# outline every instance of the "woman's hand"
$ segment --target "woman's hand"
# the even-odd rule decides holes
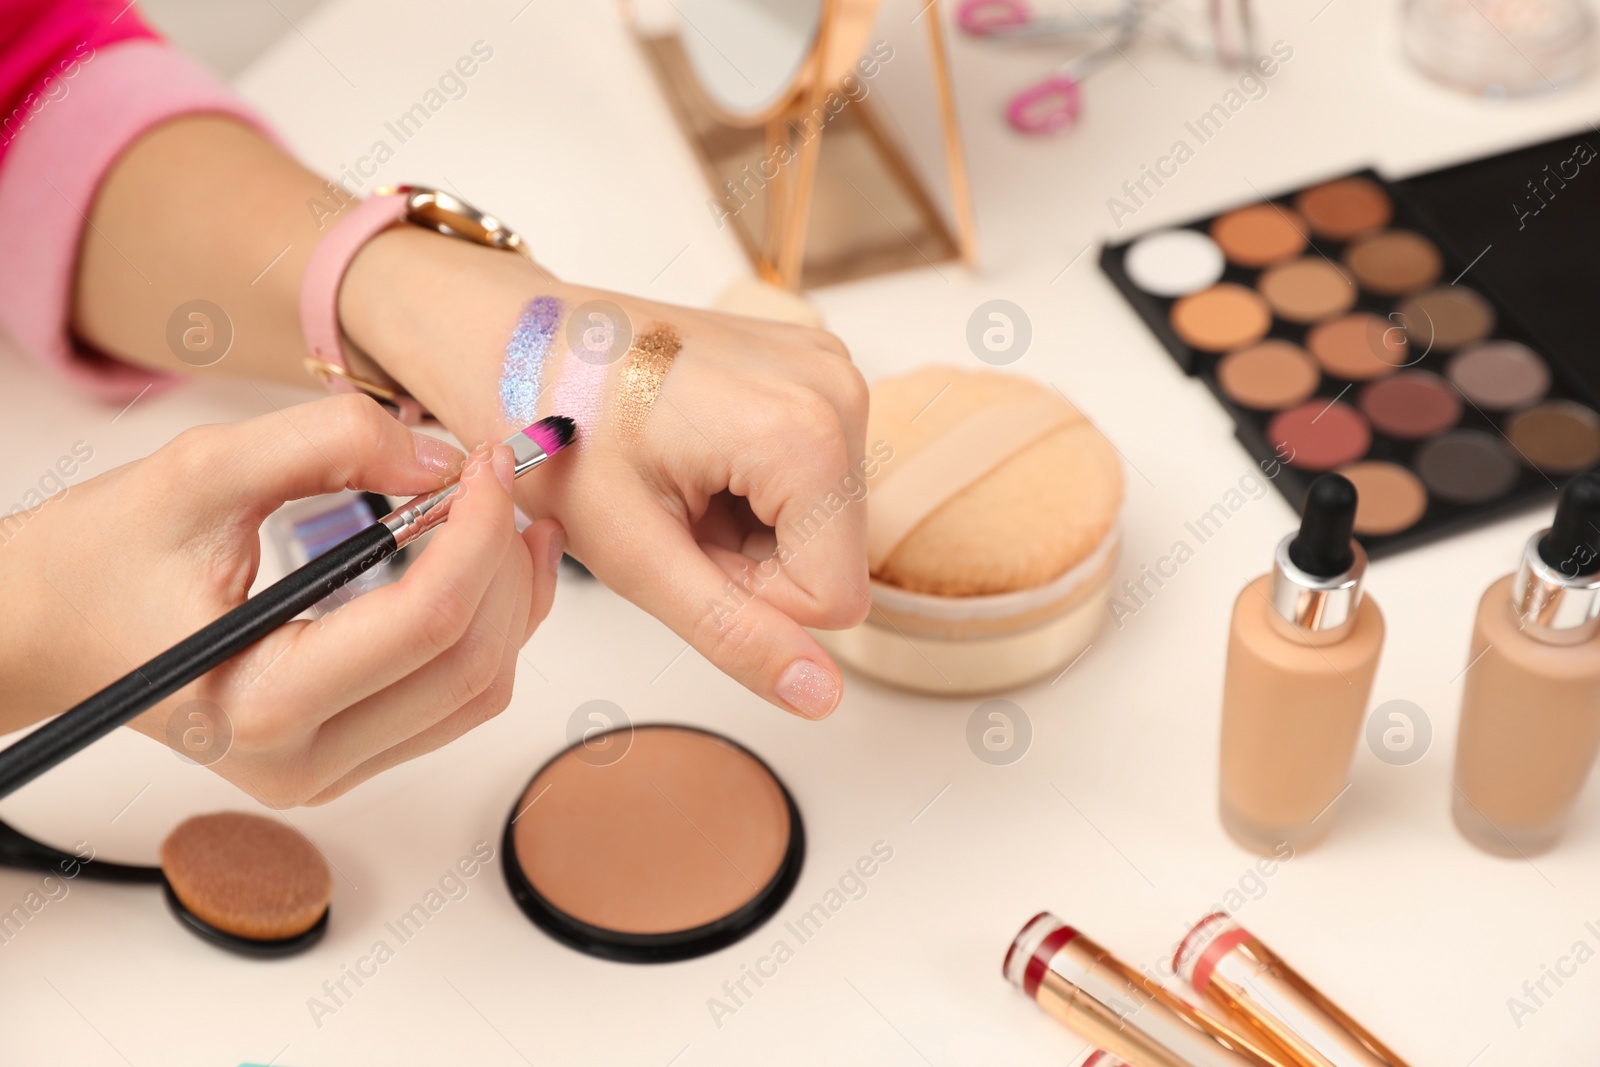
[[[170,718],[192,701],[203,700],[225,715],[232,743],[211,768],[271,807],[326,802],[382,770],[439,747],[506,708],[518,651],[550,609],[564,533],[554,520],[537,521],[519,537],[513,524],[510,449],[481,447],[469,457],[435,439],[409,431],[364,397],[328,398],[236,424],[193,428],[150,456],[74,487],[35,511],[0,551],[0,596],[10,607],[0,627],[0,672],[8,681],[1,728],[14,729],[71,706],[244,601],[257,571],[260,523],[285,501],[350,488],[407,496],[435,489],[461,470],[461,488],[446,523],[398,582],[369,592],[316,621],[294,621],[134,720],[136,729],[166,742]]]
[[[718,667],[778,706],[818,719],[833,709],[842,691],[837,667],[803,628],[852,625],[869,610],[860,473],[867,391],[838,340],[822,332],[671,306],[555,282],[518,256],[402,225],[370,241],[352,263],[340,294],[344,331],[387,373],[436,413],[460,440],[498,440],[514,429],[499,412],[498,379],[507,340],[527,299],[538,294],[559,296],[568,311],[597,296],[622,306],[638,331],[661,322],[674,328],[684,345],[640,441],[612,441],[604,423],[540,490],[522,486],[518,498],[529,515],[555,515],[565,524],[576,554],[610,585],[663,620]],[[299,322],[299,287],[307,260],[333,220],[307,206],[347,200],[260,135],[225,117],[189,116],[159,125],[123,151],[96,195],[78,277],[73,326],[93,347],[149,368],[310,384]],[[197,371],[168,347],[165,330],[173,310],[199,297],[219,305],[233,326],[234,343],[220,363]]]
[[[518,498],[528,515],[558,517],[571,538],[571,551],[607,584],[663,621],[712,662],[764,699],[812,719],[832,712],[842,692],[838,669],[804,627],[839,628],[859,623],[869,610],[862,469],[868,390],[840,340],[822,331],[673,306],[551,281],[521,258],[405,226],[379,236],[358,256],[346,278],[340,305],[345,328],[355,342],[463,439],[500,436],[514,429],[500,409],[499,381],[508,339],[526,302],[534,296],[555,296],[568,316],[595,299],[621,306],[635,337],[666,326],[682,344],[641,432],[627,433],[613,410],[626,355],[608,366],[599,414],[581,429],[577,449],[537,487]],[[581,414],[551,407],[554,382],[575,365],[562,321],[546,364],[539,414]]]

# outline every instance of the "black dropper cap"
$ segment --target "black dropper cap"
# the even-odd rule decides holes
[[[1288,549],[1290,561],[1303,572],[1316,578],[1331,578],[1349,571],[1355,562],[1352,539],[1358,497],[1354,485],[1342,475],[1329,473],[1317,478],[1311,485],[1307,494],[1300,529]],[[1598,499],[1600,499],[1600,484],[1596,485]]]
[[[1590,472],[1573,477],[1562,490],[1551,527],[1538,544],[1539,555],[1545,563],[1567,577],[1590,576],[1600,571],[1600,478]]]

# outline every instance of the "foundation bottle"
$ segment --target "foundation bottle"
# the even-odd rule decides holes
[[[1600,748],[1600,536],[1600,478],[1586,473],[1566,484],[1551,526],[1528,539],[1518,571],[1491,584],[1479,603],[1466,672],[1454,776],[1453,813],[1456,826],[1469,841],[1492,854],[1527,856],[1554,845]]]
[[[1385,626],[1377,605],[1361,590],[1367,558],[1352,536],[1357,497],[1355,487],[1341,475],[1327,473],[1310,485],[1300,529],[1278,543],[1271,572],[1250,583],[1236,600],[1231,622],[1224,689],[1220,765],[1220,817],[1225,829],[1240,845],[1269,855],[1286,844],[1297,849],[1313,843],[1333,821],[1332,807],[1345,790],[1383,640]]]

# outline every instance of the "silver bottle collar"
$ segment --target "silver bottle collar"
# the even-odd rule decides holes
[[[1362,583],[1368,558],[1359,543],[1352,541],[1353,563],[1344,573],[1325,578],[1312,575],[1299,568],[1290,560],[1289,549],[1297,534],[1291,533],[1280,541],[1275,551],[1270,594],[1273,607],[1284,620],[1302,630],[1325,633],[1340,630],[1353,624],[1362,595]]]
[[[1511,607],[1525,633],[1546,644],[1571,645],[1585,642],[1600,632],[1600,573],[1589,575],[1569,575],[1545,562],[1540,554],[1539,545],[1549,531],[1545,529],[1534,534],[1525,544],[1522,560],[1514,577],[1511,589]]]

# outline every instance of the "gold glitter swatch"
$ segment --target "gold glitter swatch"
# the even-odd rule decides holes
[[[683,345],[671,326],[656,326],[634,339],[619,377],[614,415],[618,435],[625,440],[636,441],[641,438],[666,376]]]

